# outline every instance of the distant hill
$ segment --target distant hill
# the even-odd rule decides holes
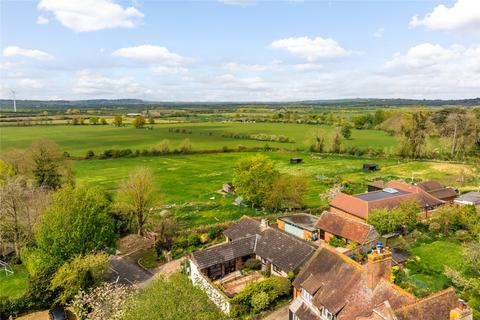
[[[132,108],[136,109],[155,106],[162,107],[220,107],[255,106],[270,106],[274,107],[287,106],[291,107],[300,106],[316,106],[320,107],[324,106],[332,107],[336,106],[349,107],[380,107],[419,106],[453,106],[457,105],[470,106],[476,106],[480,105],[480,98],[453,100],[439,100],[393,99],[359,99],[310,100],[304,101],[278,102],[177,102],[155,101],[149,101],[137,99],[100,99],[78,100],[17,100],[17,107],[30,109],[37,108],[46,108],[50,109],[57,108],[97,108],[101,107],[112,108]],[[0,108],[12,108],[12,100],[0,99]]]

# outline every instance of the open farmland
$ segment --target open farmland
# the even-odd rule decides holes
[[[73,162],[78,183],[101,186],[114,193],[122,179],[126,179],[135,166],[146,166],[152,170],[157,190],[162,204],[176,204],[174,210],[178,219],[190,226],[195,226],[237,219],[244,214],[258,215],[263,213],[248,207],[238,207],[233,205],[234,197],[218,193],[223,184],[232,180],[234,166],[237,160],[255,153],[218,153],[214,154],[179,155],[152,157],[124,158],[109,160],[83,160]],[[452,186],[466,190],[475,188],[468,182],[471,177],[470,166],[461,164],[448,164],[448,167],[436,162],[403,162],[397,159],[372,159],[360,157],[287,152],[264,152],[267,156],[274,160],[281,171],[309,176],[310,188],[306,198],[306,207],[316,212],[326,207],[328,201],[321,198],[321,194],[337,183],[343,183],[353,192],[363,192],[368,182],[378,179],[389,178],[410,179],[413,175],[415,179],[429,179],[438,178]],[[364,162],[374,162],[380,164],[381,170],[373,173],[363,172],[361,168]],[[304,164],[292,165],[288,161],[292,157],[303,157]]]
[[[265,123],[190,123],[168,124],[155,124],[153,130],[141,129],[136,129],[131,126],[117,128],[111,125],[57,126],[0,127],[1,142],[0,151],[12,148],[25,149],[36,139],[50,139],[59,144],[60,148],[74,156],[84,156],[89,149],[99,153],[107,149],[122,149],[129,148],[133,150],[156,147],[162,139],[169,139],[172,148],[178,148],[179,144],[186,138],[190,139],[193,150],[199,150],[220,149],[225,146],[236,149],[239,145],[247,147],[262,147],[266,145],[291,150],[306,149],[313,132],[318,131],[325,136],[327,145],[338,128],[327,126],[299,124]],[[345,146],[355,146],[359,148],[371,147],[377,149],[391,148],[395,149],[397,145],[397,139],[383,131],[377,130],[352,130],[352,138],[344,141]],[[294,143],[284,143],[233,138],[224,136],[229,134],[249,135],[254,134],[283,135],[295,141]]]

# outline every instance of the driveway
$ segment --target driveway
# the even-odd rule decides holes
[[[262,319],[263,320],[288,320],[289,318],[289,309],[290,303],[287,304],[274,311]]]
[[[117,281],[124,284],[139,284],[145,282],[153,277],[153,273],[150,272],[140,267],[135,263],[130,260],[117,256],[110,256],[110,266],[112,273],[108,279],[108,281],[114,282]]]

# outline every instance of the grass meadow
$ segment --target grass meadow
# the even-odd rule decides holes
[[[169,139],[172,149],[177,148],[185,138],[191,139],[193,150],[220,149],[225,146],[232,148],[236,148],[240,145],[247,147],[262,147],[266,145],[289,150],[305,150],[310,144],[309,139],[314,131],[318,131],[324,135],[328,144],[338,128],[327,126],[299,124],[263,123],[233,123],[195,123],[155,124],[153,130],[136,129],[131,126],[119,127],[108,125],[95,125],[73,126],[59,125],[15,127],[0,127],[0,152],[11,148],[26,149],[35,139],[50,139],[59,144],[62,149],[74,156],[84,156],[88,150],[93,150],[96,154],[112,148],[121,149],[129,148],[133,150],[156,147],[162,139]],[[344,146],[356,146],[360,148],[372,147],[377,149],[396,148],[397,142],[396,138],[383,131],[375,130],[352,130],[352,137],[344,142]],[[295,143],[283,143],[231,138],[221,136],[229,133],[238,134],[257,134],[284,135],[295,140]],[[187,133],[176,133],[169,130],[184,129]]]

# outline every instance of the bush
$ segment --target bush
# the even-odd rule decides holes
[[[255,313],[266,309],[270,303],[270,299],[268,294],[267,293],[262,291],[253,295],[251,299],[251,304]]]
[[[95,155],[94,151],[90,150],[88,151],[87,152],[85,158],[86,159],[90,159],[95,157]]]
[[[201,242],[200,235],[196,233],[191,233],[193,234],[188,235],[188,246],[197,246],[201,244]]]
[[[250,270],[260,270],[262,265],[262,263],[260,260],[253,258],[251,258],[247,260],[244,265],[244,268]]]
[[[343,239],[336,236],[332,236],[329,240],[329,245],[335,247],[345,247],[346,243],[347,242]]]
[[[26,311],[32,307],[33,305],[28,295],[24,295],[19,297],[14,298],[6,297],[2,297],[0,300],[0,318],[1,320],[5,319],[9,319],[10,316],[16,317],[17,315]]]
[[[211,240],[213,240],[217,238],[222,233],[222,229],[221,228],[217,226],[214,226],[208,229],[208,235]]]

